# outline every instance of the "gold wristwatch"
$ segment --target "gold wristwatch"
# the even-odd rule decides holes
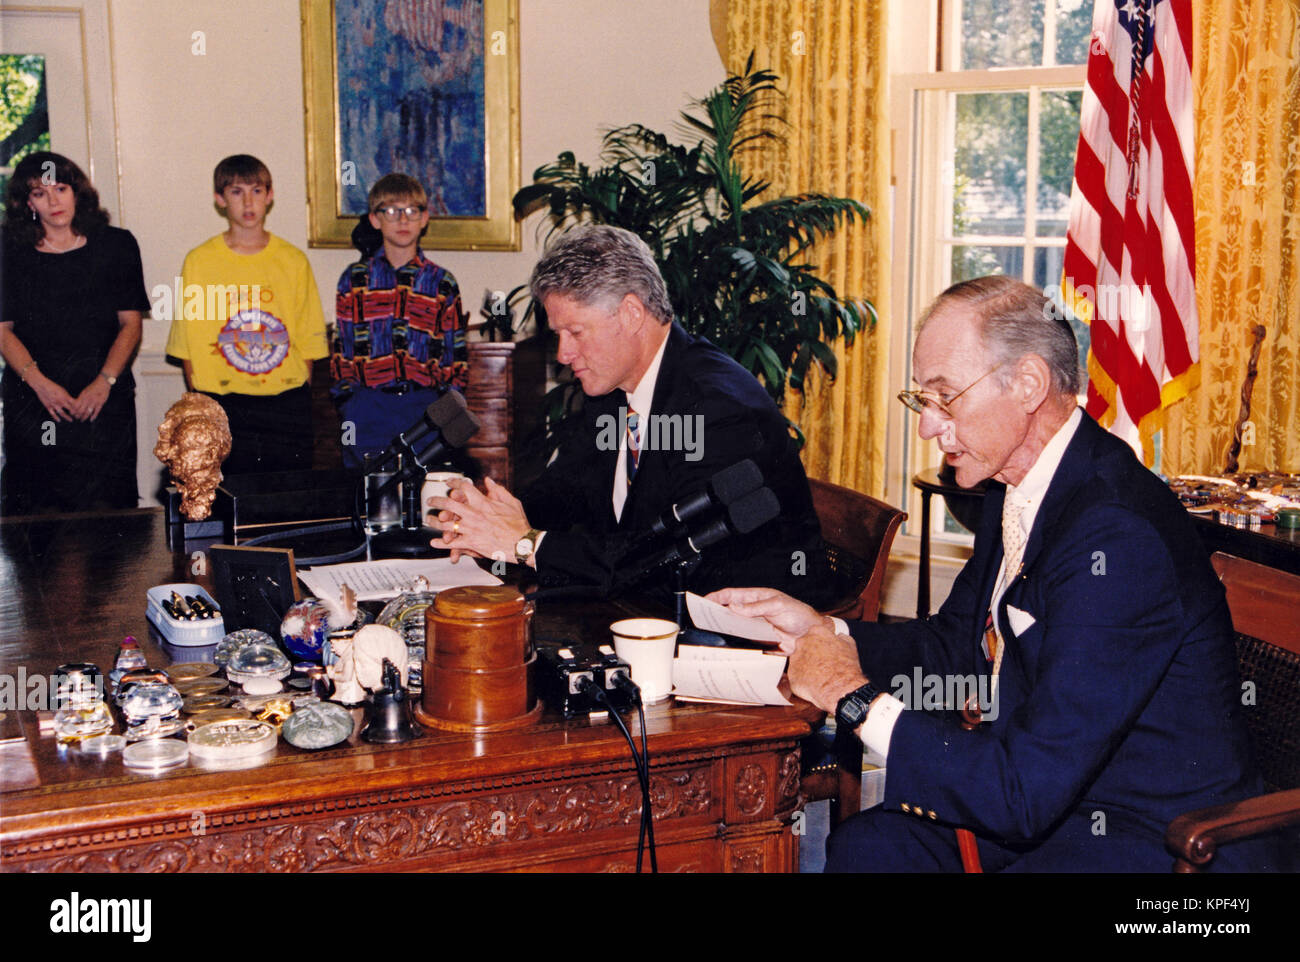
[[[526,564],[536,549],[537,541],[541,531],[534,528],[527,531],[516,543],[514,548],[517,563]]]

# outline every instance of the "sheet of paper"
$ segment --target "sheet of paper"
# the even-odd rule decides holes
[[[764,643],[779,644],[780,640],[775,628],[764,619],[737,614],[726,607],[687,591],[686,596],[688,611],[695,626],[703,630],[726,634]]]
[[[359,601],[391,599],[403,591],[411,590],[414,580],[420,576],[426,577],[433,591],[464,585],[496,585],[502,583],[501,579],[482,569],[471,558],[463,558],[454,565],[448,558],[380,560],[321,566],[299,571],[299,576],[317,598],[337,600],[342,585],[347,583],[355,592]]]
[[[787,663],[786,657],[757,651],[681,645],[673,666],[674,694],[684,698],[742,704],[786,705],[791,702],[777,689]]]

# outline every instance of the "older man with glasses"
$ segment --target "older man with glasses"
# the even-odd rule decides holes
[[[884,803],[845,822],[828,840],[828,871],[878,871],[1169,871],[1173,859],[1163,850],[1163,831],[1176,814],[1240,799],[1260,790],[1242,717],[1228,611],[1223,592],[1183,508],[1162,482],[1078,407],[1079,374],[1074,336],[1049,301],[1032,288],[1004,277],[985,277],[951,286],[927,311],[919,324],[912,365],[919,388],[898,395],[918,415],[920,437],[935,438],[962,487],[992,478],[973,552],[938,614],[897,624],[844,624],[768,589],[728,588],[711,596],[741,613],[766,617],[794,646],[788,673],[793,691],[837,716],[838,726],[887,758]],[[1269,840],[1224,846],[1214,864],[1226,870],[1279,868],[1284,854]]]

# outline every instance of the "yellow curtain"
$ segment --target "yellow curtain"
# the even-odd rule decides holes
[[[1196,278],[1200,331],[1201,387],[1169,411],[1161,463],[1166,473],[1219,473],[1234,433],[1255,324],[1266,328],[1239,469],[1300,471],[1300,277],[1300,20],[1295,3],[1272,0],[1194,0],[1196,113]]]
[[[810,475],[877,495],[883,494],[890,318],[888,291],[889,266],[888,245],[889,140],[885,0],[728,0],[725,16],[725,61],[730,72],[740,72],[752,50],[756,65],[776,71],[786,89],[784,142],[765,147],[745,161],[746,172],[771,182],[771,196],[815,192],[855,198],[873,211],[867,224],[843,228],[813,250],[810,259],[842,296],[868,298],[880,313],[880,323],[857,338],[852,346],[835,345],[840,371],[834,382],[813,373],[805,392],[788,392],[786,413],[808,437],[803,459]],[[715,0],[715,24],[723,18]]]

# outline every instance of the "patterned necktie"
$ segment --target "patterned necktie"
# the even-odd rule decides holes
[[[994,599],[999,599],[1019,572],[1027,539],[1022,527],[1021,521],[1026,505],[1018,499],[1007,498],[1004,502],[1002,521],[1002,532],[1005,561],[1004,573]],[[993,669],[993,678],[998,677],[1005,647],[1001,632],[999,632]]]
[[[626,476],[628,488],[631,485],[639,464],[640,444],[638,439],[639,425],[639,414],[629,407],[628,411],[626,431],[627,437],[626,460]]]
[[[1006,588],[1017,575],[1022,561],[1026,540],[1021,521],[1026,505],[1018,499],[1007,498],[1004,502],[1002,521],[1002,534],[1005,564],[1002,576],[997,585],[986,618],[984,638],[985,652],[993,660],[990,705],[996,705],[997,691],[1005,645],[993,611]],[[968,872],[982,872],[975,837],[969,829],[957,828],[956,835],[964,869]],[[973,729],[981,723],[982,711],[978,695],[971,695],[962,713],[962,728]]]

